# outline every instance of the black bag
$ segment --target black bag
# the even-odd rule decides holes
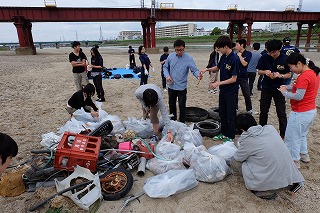
[[[141,67],[135,67],[134,66],[133,71],[136,75],[137,73],[141,72]]]
[[[123,76],[122,74],[123,78],[133,78],[134,77],[133,74],[123,74]]]
[[[135,63],[130,63],[130,69],[132,69],[137,65]]]
[[[120,79],[121,77],[121,75],[120,74],[116,74],[112,77],[115,79]]]

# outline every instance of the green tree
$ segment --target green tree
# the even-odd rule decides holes
[[[211,35],[217,35],[221,34],[221,29],[217,27],[216,27],[212,30]]]

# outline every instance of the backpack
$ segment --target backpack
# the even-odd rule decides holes
[[[112,77],[115,79],[120,79],[121,77],[121,75],[120,74],[116,74]]]

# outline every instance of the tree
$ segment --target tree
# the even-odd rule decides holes
[[[221,29],[217,27],[216,27],[212,30],[211,35],[217,35],[221,34]]]

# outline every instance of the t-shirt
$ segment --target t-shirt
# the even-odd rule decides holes
[[[209,61],[207,67],[205,68],[209,68],[217,66],[219,61],[219,53],[215,51],[213,51],[210,55]]]
[[[288,56],[292,53],[294,53],[292,52],[300,53],[299,48],[298,50],[295,46],[291,46],[290,45],[286,46],[283,46],[280,52]]]
[[[72,107],[73,108],[77,109],[81,109],[81,107],[89,106],[93,108],[94,111],[98,111],[98,109],[94,103],[92,101],[91,97],[87,97],[85,100],[83,93],[83,90],[80,90],[78,91],[72,95],[72,96],[68,101],[68,105]],[[90,112],[85,108],[83,109],[87,112]]]
[[[141,54],[139,57],[140,61],[142,64],[142,66],[145,65],[147,70],[149,70],[149,67],[151,62],[147,54]]]
[[[257,68],[259,70],[269,70],[272,72],[278,72],[281,74],[285,74],[290,72],[290,70],[286,62],[287,56],[283,54],[279,53],[281,54],[275,59],[269,55],[267,54],[262,55],[258,63]],[[284,85],[284,79],[282,78],[278,78],[272,79],[264,74],[262,82],[262,90],[276,90],[282,85]]]
[[[255,72],[258,70],[256,69],[259,59],[261,58],[261,54],[257,51],[252,51],[251,54],[252,52],[252,57],[249,64],[248,65],[247,72]]]
[[[297,100],[290,99],[290,100],[292,111],[297,112],[303,112],[315,109],[316,107],[316,99],[319,87],[320,80],[320,76],[316,76],[315,72],[312,70],[306,70],[298,76],[292,87],[292,92],[295,93],[297,89],[305,89],[306,91],[304,96],[302,100],[299,101]]]
[[[131,49],[128,50],[128,52],[130,55],[130,56],[135,53],[135,50],[131,48]]]
[[[252,57],[252,53],[246,50],[244,50],[244,52],[242,54],[243,59],[248,63],[246,66],[243,66],[240,60],[239,69],[239,77],[243,78],[247,78],[248,77],[247,72],[247,68],[250,62]]]
[[[220,70],[220,82],[231,78],[231,77],[235,75],[238,76],[239,72],[239,68],[240,60],[238,56],[232,51],[227,57],[226,54],[224,54],[222,55],[220,60],[218,64],[218,66]],[[220,93],[232,93],[238,91],[239,87],[239,84],[238,79],[237,81],[231,84],[219,85]]]
[[[84,53],[83,52],[79,52],[79,55],[78,56],[76,55],[72,52],[69,55],[69,62],[71,63],[72,61],[81,62],[84,58],[86,61],[86,57]],[[72,71],[74,72],[72,73],[81,73],[85,71],[85,70],[84,66],[76,66],[78,67],[73,67]]]
[[[162,54],[160,58],[160,62],[161,62],[167,59],[169,54],[163,53],[165,54]],[[162,64],[161,65],[161,69],[163,72],[163,67],[164,63]]]
[[[91,60],[91,64],[96,66],[100,66],[103,67],[103,59],[101,56],[97,58],[96,57],[92,57]],[[100,72],[102,71],[102,67],[101,69],[97,68],[92,68],[92,72]]]

